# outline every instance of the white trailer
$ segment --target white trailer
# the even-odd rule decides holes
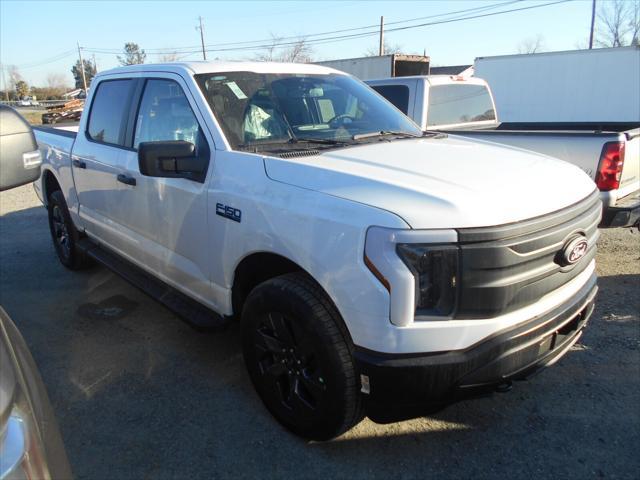
[[[315,62],[316,64],[325,66],[348,73],[362,80],[367,80],[391,77],[418,75],[425,75],[429,74],[430,62],[430,57],[421,55],[407,55],[395,53],[387,55],[334,60]]]
[[[493,93],[497,109],[503,122],[640,122],[640,46],[629,47],[568,51],[533,54],[480,57],[475,59],[475,76],[487,80]]]

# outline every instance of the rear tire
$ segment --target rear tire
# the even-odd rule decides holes
[[[50,230],[56,253],[61,263],[66,267],[72,270],[76,270],[86,268],[94,264],[78,247],[78,243],[80,236],[72,221],[62,192],[58,190],[51,193],[49,197],[47,206]]]
[[[242,314],[242,338],[244,359],[253,385],[267,408],[280,423],[297,435],[314,440],[329,440],[348,430],[363,418],[359,383],[353,359],[353,346],[338,311],[319,285],[303,273],[291,273],[271,279],[257,286],[248,296]]]

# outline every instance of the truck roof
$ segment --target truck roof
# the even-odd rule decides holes
[[[98,73],[98,77],[105,75],[127,73],[160,72],[186,73],[190,75],[196,74],[207,73],[245,71],[260,73],[313,74],[338,74],[345,75],[345,73],[331,68],[313,64],[293,63],[259,62],[229,61],[192,61],[188,62],[159,63],[132,65],[114,68]]]

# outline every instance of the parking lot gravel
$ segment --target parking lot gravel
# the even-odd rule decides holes
[[[268,414],[251,387],[242,362],[237,324],[222,333],[198,333],[166,309],[101,266],[82,272],[69,272],[57,261],[49,236],[46,214],[29,185],[0,194],[0,302],[21,330],[40,369],[60,425],[73,470],[78,479],[211,478],[427,478],[432,476],[458,478],[638,478],[640,437],[640,233],[629,229],[603,230],[597,255],[600,288],[595,312],[583,339],[557,364],[526,382],[518,382],[509,393],[458,403],[435,415],[387,425],[376,425],[367,419],[345,435],[326,443],[305,442],[282,429]]]

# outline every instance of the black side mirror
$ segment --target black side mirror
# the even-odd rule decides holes
[[[41,157],[31,126],[20,114],[10,107],[0,105],[0,192],[5,190],[33,182],[40,177]]]
[[[176,141],[165,141],[143,142],[138,145],[138,152],[139,170],[142,175],[154,177],[183,178],[204,182],[208,165],[208,155],[196,155],[194,144],[186,141],[178,140]]]

